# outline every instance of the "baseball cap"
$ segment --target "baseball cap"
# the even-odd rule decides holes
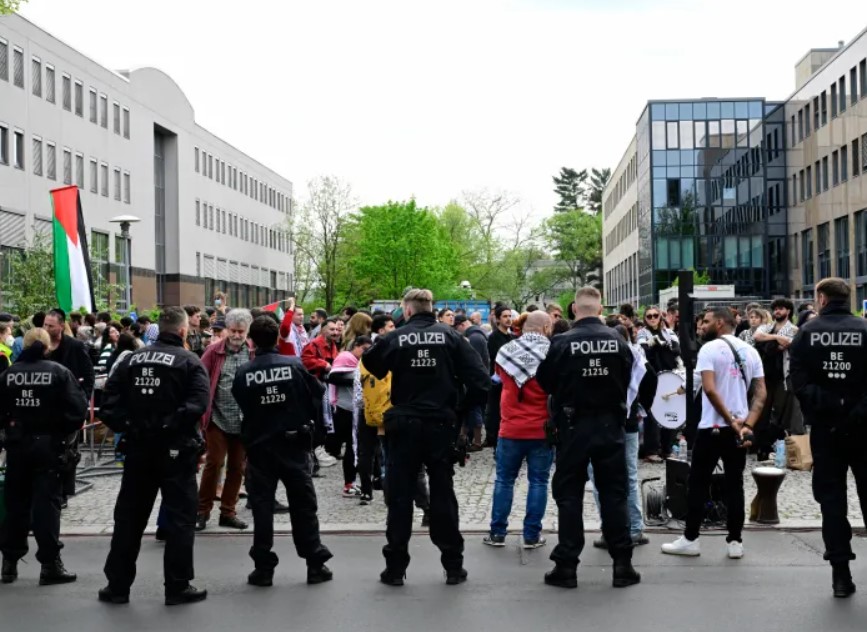
[[[454,317],[454,326],[456,327],[469,320],[467,316],[463,314],[459,314]]]

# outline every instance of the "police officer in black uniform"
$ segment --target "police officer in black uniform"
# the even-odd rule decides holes
[[[155,344],[136,351],[125,358],[106,384],[100,417],[114,432],[123,432],[125,459],[122,481],[114,512],[115,525],[109,554],[104,569],[109,585],[98,592],[100,601],[118,604],[128,602],[130,588],[134,580],[141,539],[158,491],[162,496],[166,542],[164,561],[166,606],[202,601],[208,592],[192,587],[194,530],[197,505],[196,466],[203,444],[199,429],[199,420],[206,410],[209,399],[209,381],[206,371],[197,356],[184,348],[188,325],[187,315],[181,308],[169,307],[159,317],[159,336]]]
[[[17,579],[17,563],[28,551],[27,538],[31,525],[38,545],[37,559],[41,564],[40,585],[67,583],[76,581],[76,575],[66,571],[60,557],[61,543],[59,539],[62,489],[61,472],[66,451],[65,438],[79,428],[87,410],[88,402],[74,375],[62,365],[46,359],[51,339],[43,328],[29,330],[24,339],[24,350],[16,362],[0,376],[0,427],[6,432],[7,464],[5,495],[7,515],[0,531],[0,549],[3,555],[2,583],[11,583]]]
[[[633,369],[633,356],[625,340],[600,320],[602,309],[600,293],[595,288],[585,287],[577,292],[575,302],[576,322],[572,330],[553,339],[547,356],[537,371],[537,381],[552,398],[553,424],[552,435],[556,435],[556,469],[552,483],[552,494],[558,506],[559,518],[559,540],[550,557],[556,564],[554,569],[545,575],[545,582],[550,585],[571,588],[577,587],[577,565],[585,543],[582,511],[588,463],[592,463],[601,506],[603,535],[614,563],[613,586],[623,587],[638,583],[641,576],[631,567],[632,546],[627,517],[627,476],[624,433],[627,416],[627,393]]]
[[[465,338],[448,326],[437,322],[434,314],[432,292],[424,289],[410,289],[403,298],[403,312],[408,321],[403,327],[379,338],[363,357],[364,366],[379,380],[392,371],[391,408],[384,415],[385,438],[388,443],[386,479],[389,495],[386,544],[382,550],[387,564],[379,579],[387,585],[401,586],[410,560],[408,547],[412,526],[413,501],[417,476],[422,464],[426,466],[430,482],[430,538],[440,551],[448,585],[456,585],[466,580],[467,574],[463,567],[463,539],[459,530],[458,506],[453,487],[455,448],[459,428],[456,409],[459,388],[462,383],[467,389],[464,406],[483,405],[490,386],[490,378],[478,355]]]
[[[317,513],[317,498],[312,479],[312,443],[315,421],[321,406],[323,385],[305,369],[298,357],[280,355],[276,348],[279,335],[279,324],[270,316],[260,316],[251,324],[249,336],[256,346],[255,358],[238,369],[233,382],[232,393],[242,412],[241,437],[247,453],[246,485],[254,520],[254,536],[250,554],[256,567],[248,577],[248,583],[258,586],[271,586],[278,557],[273,551],[273,531],[274,499],[278,482],[283,482],[288,497],[293,540],[299,556],[307,561],[307,584],[318,584],[332,579],[332,573],[325,563],[333,554],[321,543]]]
[[[850,467],[855,478],[862,508],[867,500],[861,493],[867,486],[867,334],[867,322],[850,313],[850,290],[847,282],[839,278],[827,278],[820,281],[815,287],[816,303],[820,315],[802,326],[790,346],[790,368],[793,385],[807,424],[813,426],[810,437],[813,460],[813,494],[821,508],[823,520],[822,533],[825,546],[825,558],[832,566],[832,584],[834,597],[845,598],[856,592],[848,564],[855,558],[851,546],[852,531],[847,516],[847,474]]]

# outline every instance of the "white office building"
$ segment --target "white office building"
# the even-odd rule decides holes
[[[230,305],[255,307],[283,297],[294,288],[289,227],[293,183],[196,124],[193,107],[175,81],[154,67],[122,72],[107,69],[18,15],[0,17],[0,254],[28,246],[42,232],[50,236],[52,208],[49,191],[70,184],[79,186],[97,290],[106,300],[107,286],[112,280],[124,284],[128,266],[132,274],[132,303],[142,309],[156,305],[209,304],[216,290],[228,292]],[[120,227],[110,219],[129,214],[141,219],[130,228],[131,267],[127,265]],[[0,302],[4,285],[15,282],[0,255]],[[117,307],[124,308],[124,296],[110,297]]]

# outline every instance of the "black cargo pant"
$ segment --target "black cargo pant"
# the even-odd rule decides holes
[[[199,450],[192,448],[174,451],[163,444],[132,445],[127,451],[121,485],[114,511],[114,528],[110,551],[105,564],[104,571],[111,588],[118,593],[128,593],[136,574],[136,563],[143,535],[158,492],[162,495],[163,527],[166,538],[164,554],[164,570],[165,592],[169,594],[183,591],[194,577],[193,560],[194,530],[198,500],[196,473]]]
[[[403,573],[411,560],[408,552],[413,520],[413,501],[416,493],[419,471],[423,464],[428,472],[430,491],[430,539],[441,551],[441,563],[446,570],[459,570],[463,564],[464,541],[459,529],[458,505],[453,486],[454,469],[451,458],[456,434],[454,413],[445,412],[446,419],[422,418],[413,416],[385,413],[386,457],[386,482],[389,496],[386,534],[387,544],[382,549],[388,568],[398,573]]]
[[[5,486],[6,517],[0,529],[0,548],[4,558],[16,561],[28,553],[28,534],[32,525],[33,531],[38,547],[36,558],[42,565],[58,559],[62,545],[59,539],[62,489],[61,468],[58,446],[58,441],[47,435],[27,437],[7,446],[7,460]]]
[[[283,483],[288,501],[293,540],[298,556],[306,560],[308,567],[318,567],[332,557],[331,552],[321,543],[317,509],[317,498],[312,479],[312,462],[309,434],[296,440],[274,439],[248,448],[247,455],[246,485],[254,521],[254,532],[253,543],[249,553],[257,569],[272,570],[277,566],[280,558],[272,551],[274,535],[273,521],[275,496],[278,482]]]
[[[556,451],[556,468],[552,483],[552,494],[558,508],[558,543],[549,558],[561,566],[576,569],[585,544],[583,513],[585,486],[588,476],[588,464],[592,464],[600,501],[603,534],[608,544],[609,553],[614,561],[631,560],[632,548],[627,509],[628,492],[624,429],[625,420],[622,415],[604,414],[576,418],[571,425],[562,417],[557,421],[559,444]]]
[[[822,516],[822,533],[825,546],[825,559],[832,563],[844,563],[855,558],[851,545],[852,531],[847,516],[848,511],[847,492],[847,472],[851,468],[854,478],[863,516],[867,519],[867,451],[864,446],[867,439],[867,428],[862,427],[851,432],[833,431],[824,423],[817,423],[813,426],[810,438],[813,461],[813,475],[812,482],[814,498],[821,508]]]

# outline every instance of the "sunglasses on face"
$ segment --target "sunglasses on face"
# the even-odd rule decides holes
[[[646,319],[655,319],[659,318],[659,314],[648,314],[644,317],[646,317]]]

